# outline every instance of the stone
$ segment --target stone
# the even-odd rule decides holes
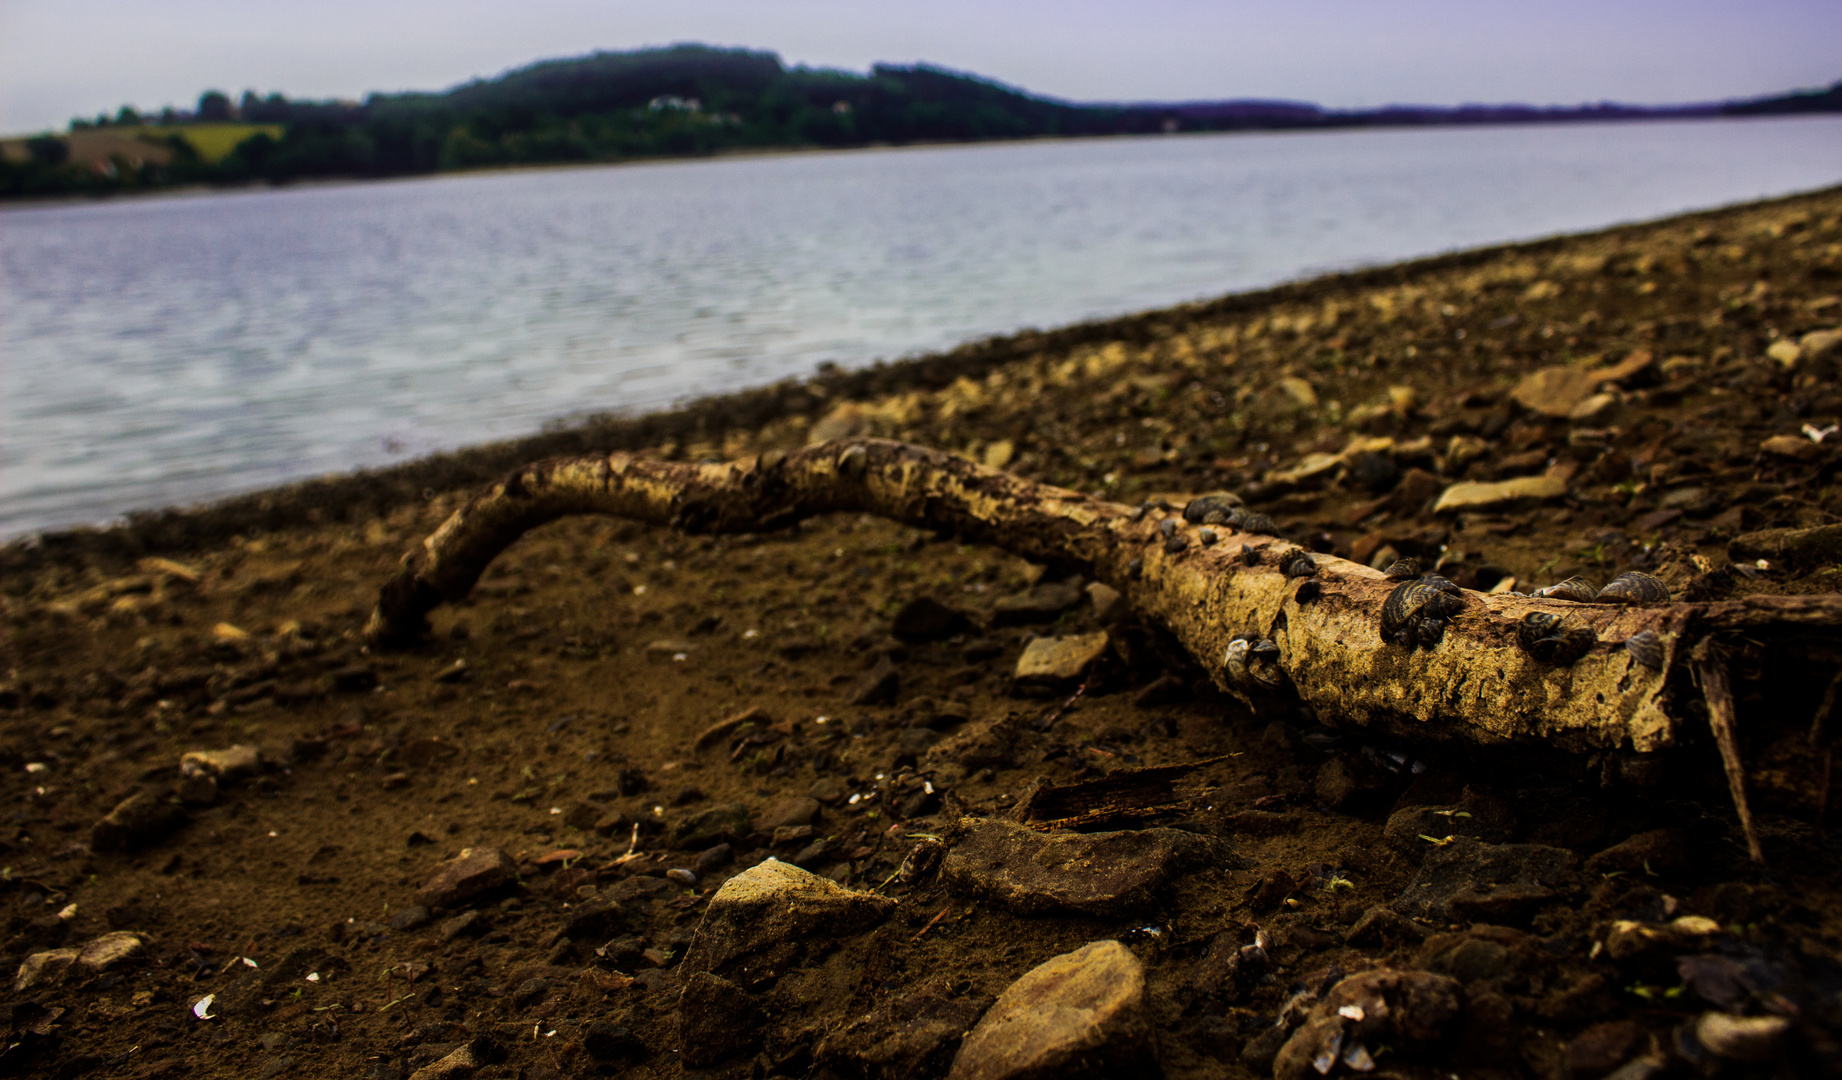
[[[1156,828],[1117,832],[1045,834],[1002,819],[963,819],[962,834],[943,861],[942,876],[958,892],[990,897],[1019,914],[1070,910],[1093,915],[1117,915],[1145,907],[1171,879],[1196,866],[1236,862],[1226,841],[1176,829]]]
[[[444,943],[451,942],[460,937],[478,936],[485,933],[490,927],[490,922],[483,913],[476,910],[462,913],[443,922],[438,929],[437,936]]]
[[[1423,805],[1403,807],[1390,815],[1383,832],[1383,840],[1398,851],[1416,856],[1423,855],[1433,845],[1422,837],[1430,836],[1437,840],[1448,836],[1468,837],[1488,843],[1502,843],[1510,839],[1516,824],[1506,805],[1500,800],[1467,790],[1459,802],[1448,805]]]
[[[1024,625],[1052,621],[1062,613],[1077,606],[1085,597],[1082,579],[1068,578],[1056,582],[1040,583],[1022,593],[1002,598],[992,606],[992,626]]]
[[[811,798],[825,805],[838,805],[850,794],[841,780],[833,776],[824,776],[817,779],[811,786],[808,793]]]
[[[1122,611],[1122,593],[1112,587],[1100,582],[1092,582],[1085,589],[1095,619],[1104,623]]]
[[[132,849],[153,843],[183,825],[188,819],[179,806],[150,792],[142,791],[124,800],[93,826],[91,832],[91,847],[96,850]]]
[[[1809,527],[1769,529],[1743,533],[1728,543],[1728,555],[1736,561],[1752,561],[1762,558],[1774,561],[1782,560],[1802,565],[1842,562],[1842,524]]]
[[[1588,873],[1599,874],[1622,871],[1626,873],[1669,873],[1685,870],[1689,865],[1687,833],[1679,828],[1668,827],[1637,834],[1588,858],[1584,865]]]
[[[698,1068],[710,1066],[753,1049],[758,1043],[765,1018],[759,1005],[751,995],[733,983],[707,971],[694,971],[685,978],[678,1005],[682,1058],[686,1065]]]
[[[747,990],[772,981],[806,951],[802,945],[812,939],[824,945],[881,921],[896,905],[894,898],[849,889],[778,859],[770,858],[728,879],[709,901],[682,965],[688,971],[704,971],[739,980]]]
[[[1110,645],[1110,637],[1104,630],[1095,633],[1053,638],[1036,638],[1029,642],[1017,663],[1015,678],[1019,684],[1057,685],[1077,680],[1105,655]]]
[[[1827,360],[1833,355],[1842,354],[1842,329],[1832,328],[1808,332],[1800,338],[1799,345],[1801,360],[1813,364]]]
[[[1564,849],[1531,844],[1497,846],[1462,837],[1429,850],[1420,869],[1394,906],[1406,916],[1442,923],[1477,921],[1506,924],[1530,917],[1536,908],[1556,898],[1560,891],[1576,883],[1577,856]]]
[[[891,634],[902,641],[923,642],[943,640],[972,629],[972,623],[965,613],[927,596],[919,596],[908,601],[897,612],[891,624]]]
[[[517,868],[510,856],[498,848],[468,848],[438,867],[435,873],[415,894],[414,902],[428,908],[440,907],[452,908],[482,893],[509,883],[517,878]]]
[[[1725,1060],[1750,1063],[1770,1062],[1778,1055],[1779,1049],[1790,1026],[1790,1020],[1782,1016],[1739,1016],[1709,1011],[1698,1018],[1695,1024],[1696,1039],[1712,1054]]]
[[[589,1024],[582,1034],[583,1047],[590,1057],[602,1062],[641,1057],[647,1052],[644,1043],[625,1026],[610,1020],[602,1019]]]
[[[175,794],[183,805],[196,807],[207,806],[217,803],[220,793],[219,786],[211,775],[202,772],[182,776],[175,786]]]
[[[411,1074],[409,1080],[458,1080],[472,1075],[483,1067],[504,1060],[507,1054],[488,1037],[480,1036],[461,1046],[439,1059]]]
[[[1514,961],[1510,949],[1498,941],[1480,935],[1463,935],[1457,943],[1438,952],[1427,966],[1468,985],[1479,981],[1499,978],[1513,969]]]
[[[15,993],[22,993],[53,984],[62,978],[78,958],[80,950],[72,948],[63,948],[28,954],[20,966],[15,979]]]
[[[1566,481],[1557,475],[1537,475],[1492,482],[1461,481],[1446,488],[1432,509],[1435,513],[1493,509],[1525,501],[1541,501],[1563,497],[1568,489]]]
[[[1568,414],[1568,418],[1571,422],[1597,426],[1602,426],[1611,420],[1619,409],[1620,401],[1616,395],[1608,393],[1598,393],[1590,396],[1578,403]]]
[[[1362,758],[1349,754],[1339,753],[1321,765],[1314,779],[1314,793],[1319,804],[1331,809],[1349,809],[1384,792],[1392,779],[1389,774]]]
[[[428,908],[419,904],[411,904],[392,913],[385,922],[391,929],[400,932],[405,932],[420,927],[429,921],[430,913]]]
[[[869,673],[862,678],[853,689],[848,699],[850,704],[860,706],[887,705],[895,702],[900,686],[900,675],[890,658],[886,655],[879,658]]]
[[[1015,452],[1015,445],[1013,441],[1008,439],[1000,439],[992,442],[985,447],[982,455],[982,462],[986,467],[994,469],[1004,469],[1013,459]]]
[[[1761,452],[1766,455],[1800,461],[1811,461],[1822,455],[1822,447],[1803,435],[1779,435],[1764,440],[1760,445]]]
[[[1279,1051],[1272,1066],[1275,1080],[1305,1080],[1328,1073],[1336,1064],[1340,1053],[1385,1045],[1410,1053],[1415,1045],[1437,1042],[1462,1011],[1459,984],[1450,978],[1425,972],[1376,969],[1345,978],[1330,989]]]
[[[1572,1076],[1584,1078],[1600,1077],[1616,1068],[1641,1047],[1642,1031],[1635,1022],[1628,1020],[1601,1022],[1586,1029],[1566,1044],[1563,1055]]]
[[[789,796],[777,800],[769,805],[754,822],[755,832],[772,833],[779,828],[811,825],[820,811],[820,804],[816,799],[808,797]]]
[[[261,757],[257,746],[239,744],[220,750],[188,752],[181,757],[180,766],[182,775],[202,774],[210,776],[221,786],[228,786],[240,780],[256,774],[261,769]]]
[[[1372,947],[1417,942],[1424,938],[1426,930],[1389,907],[1376,905],[1364,912],[1345,934],[1345,943],[1357,947]]]
[[[989,994],[959,990],[951,976],[936,976],[896,996],[883,1001],[871,1011],[849,1021],[822,1040],[814,1051],[817,1062],[843,1074],[888,1077],[940,1076],[946,1073],[964,1038],[993,1001]]]
[[[1771,343],[1766,350],[1766,355],[1784,368],[1788,369],[1795,368],[1803,357],[1803,352],[1798,343],[1788,339],[1782,338]]]
[[[144,940],[138,935],[130,932],[117,931],[102,935],[84,945],[75,960],[75,966],[86,974],[97,974],[139,959],[145,950]]]
[[[1605,952],[1614,962],[1627,963],[1663,959],[1669,955],[1705,946],[1721,932],[1720,924],[1711,919],[1700,916],[1683,916],[1665,924],[1651,923],[1634,920],[1614,920],[1604,941]]]
[[[954,1059],[948,1080],[1067,1080],[1159,1076],[1147,1006],[1143,964],[1119,941],[1107,940],[1092,943],[1039,964],[1007,988],[966,1037]]]
[[[1554,366],[1540,369],[1525,376],[1511,392],[1512,398],[1526,409],[1553,418],[1566,418],[1582,402],[1591,396],[1605,379],[1603,371],[1571,366]]]
[[[751,833],[752,825],[747,807],[737,804],[718,804],[694,815],[683,822],[673,831],[673,843],[677,848],[696,849],[712,846],[719,842],[732,841]]]

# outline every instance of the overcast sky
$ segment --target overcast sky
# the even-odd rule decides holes
[[[281,91],[291,96],[358,98],[373,90],[438,89],[545,58],[690,41],[773,49],[790,63],[864,70],[873,62],[932,62],[1075,100],[1170,100],[1239,97],[1287,98],[1345,107],[1400,103],[1623,101],[1653,103],[1705,100],[1827,85],[1842,78],[1842,3],[1837,0],[1293,0],[930,0],[318,0],[0,0],[0,131],[43,129],[130,103],[144,109],[191,104],[203,89]]]

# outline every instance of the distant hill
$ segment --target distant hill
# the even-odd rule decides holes
[[[378,177],[508,165],[702,155],[737,150],[1215,131],[1632,120],[1842,111],[1842,82],[1829,89],[1737,102],[1645,107],[1605,103],[1567,107],[1513,105],[1393,106],[1369,110],[1329,110],[1310,103],[1252,100],[1163,103],[1077,103],[1036,95],[984,78],[930,65],[874,65],[868,73],[786,66],[774,52],[686,45],[544,61],[438,93],[374,94],[363,102],[295,101],[246,93],[239,105],[215,90],[202,96],[196,113],[166,113],[155,126],[125,107],[114,120],[73,121],[71,134],[10,141],[0,155],[0,196],[112,190],[190,182],[278,182],[319,176]],[[172,151],[125,156],[108,147],[151,143]],[[95,139],[103,131],[140,140],[137,144]]]

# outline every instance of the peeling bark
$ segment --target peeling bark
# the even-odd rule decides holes
[[[1755,597],[1735,602],[1625,606],[1463,592],[1461,608],[1434,647],[1409,649],[1382,641],[1378,614],[1397,582],[1352,561],[1316,554],[1310,576],[1288,576],[1281,561],[1300,571],[1290,541],[1211,526],[1222,542],[1203,547],[1199,528],[1172,514],[1180,546],[1159,530],[1164,517],[983,467],[947,453],[885,440],[852,439],[732,463],[699,465],[648,460],[622,454],[544,460],[516,471],[453,516],[404,559],[402,570],[383,589],[365,633],[374,644],[404,644],[422,635],[430,609],[465,597],[491,560],[526,531],[565,515],[606,514],[699,534],[769,531],[817,514],[854,510],[957,535],[1106,582],[1121,591],[1139,616],[1167,627],[1221,686],[1237,693],[1223,659],[1237,634],[1273,639],[1290,688],[1322,717],[1418,740],[1458,740],[1482,744],[1539,741],[1574,751],[1627,747],[1644,753],[1676,744],[1682,734],[1691,681],[1679,677],[1693,645],[1713,633],[1815,636],[1833,643],[1842,624],[1842,597]],[[1533,659],[1517,639],[1521,619],[1541,611],[1591,633],[1593,644],[1573,663],[1554,667]],[[1660,670],[1642,665],[1622,643],[1645,631],[1655,632],[1663,649]]]

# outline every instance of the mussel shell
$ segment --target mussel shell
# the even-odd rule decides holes
[[[1202,545],[1206,547],[1212,546],[1218,541],[1218,535],[1213,529],[1207,528],[1200,529],[1199,538]]]
[[[1654,671],[1662,671],[1664,666],[1665,648],[1663,640],[1655,631],[1647,630],[1625,639],[1624,646],[1639,664]]]
[[[1598,593],[1596,600],[1602,603],[1661,604],[1670,602],[1670,592],[1666,585],[1655,577],[1636,571],[1628,571],[1617,576]]]
[[[1259,551],[1248,544],[1243,543],[1241,547],[1241,558],[1243,563],[1248,566],[1258,565],[1261,559]]]
[[[1384,570],[1384,578],[1388,580],[1404,581],[1421,577],[1421,568],[1419,563],[1416,559],[1409,557],[1395,560]]]
[[[1159,532],[1167,539],[1175,535],[1178,527],[1178,523],[1176,519],[1165,519],[1159,523]]]
[[[1309,553],[1296,549],[1287,553],[1280,558],[1283,575],[1289,578],[1315,576],[1319,567]]]
[[[1236,531],[1253,534],[1279,536],[1278,525],[1269,517],[1258,512],[1237,508],[1229,514],[1223,523]]]
[[[1447,622],[1464,609],[1463,591],[1451,581],[1438,575],[1429,574],[1403,583],[1390,592],[1381,610],[1380,629],[1384,641],[1410,648],[1417,646],[1430,648],[1441,640]]]
[[[1223,492],[1206,494],[1190,501],[1184,507],[1182,515],[1185,520],[1195,524],[1221,524],[1226,522],[1233,510],[1241,504],[1240,498],[1230,493]]]
[[[1180,535],[1174,535],[1164,542],[1163,548],[1165,553],[1171,555],[1180,554],[1189,548],[1189,541],[1187,537]]]
[[[1540,663],[1561,666],[1570,665],[1586,654],[1596,642],[1596,635],[1583,627],[1568,625],[1562,616],[1547,612],[1531,612],[1520,621],[1517,629],[1518,641],[1524,650]]]
[[[1586,579],[1574,576],[1552,585],[1534,590],[1530,595],[1534,598],[1557,599],[1583,603],[1593,602],[1597,598],[1598,592]]]
[[[1247,655],[1246,668],[1248,676],[1259,685],[1269,688],[1278,688],[1285,683],[1286,675],[1280,664],[1280,649],[1276,642],[1270,639],[1261,639],[1250,646]]]

